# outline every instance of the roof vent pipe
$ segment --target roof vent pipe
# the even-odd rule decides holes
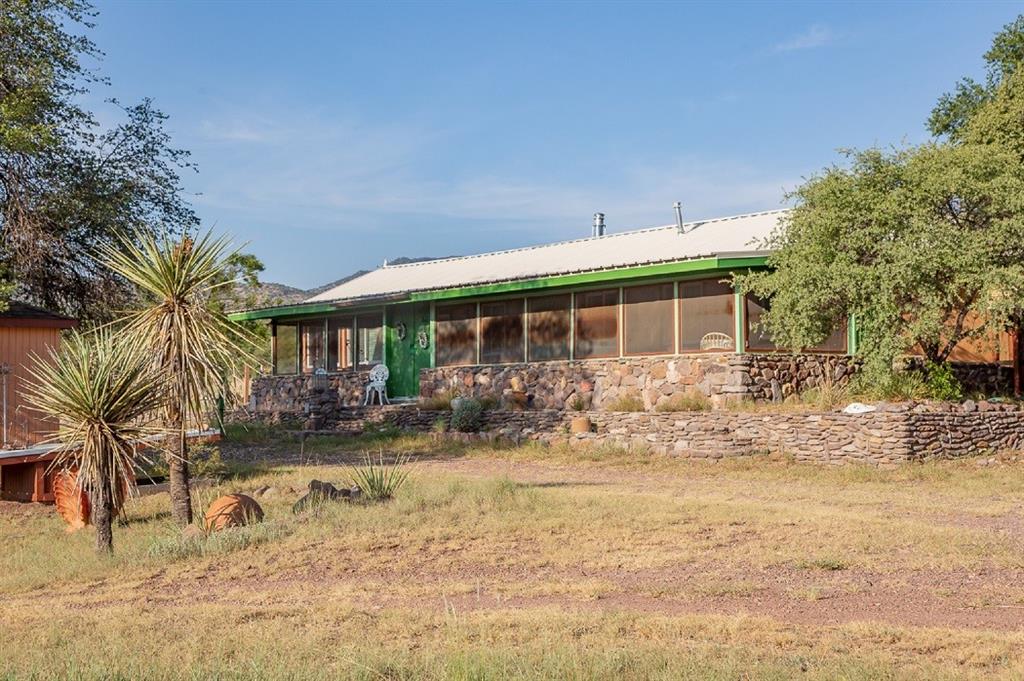
[[[678,201],[673,204],[673,208],[675,213],[677,230],[679,234],[684,234],[685,232],[682,213],[682,207],[681,202]]]
[[[596,212],[593,217],[593,221],[592,236],[597,237],[604,236],[605,232],[605,224],[604,220],[605,216],[604,213]]]

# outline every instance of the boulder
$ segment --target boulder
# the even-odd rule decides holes
[[[293,505],[292,513],[298,513],[310,507],[318,505],[328,501],[347,499],[352,495],[349,489],[339,489],[329,482],[324,482],[317,480],[311,480],[308,487],[308,492]]]
[[[205,517],[205,528],[207,532],[219,531],[225,528],[243,526],[253,522],[259,522],[263,520],[264,514],[262,508],[253,498],[243,494],[229,494],[216,499],[210,506]]]

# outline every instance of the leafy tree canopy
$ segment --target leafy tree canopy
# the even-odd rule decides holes
[[[862,331],[859,349],[870,375],[880,378],[890,373],[894,358],[916,347],[932,362],[943,363],[959,341],[1004,329],[1009,323],[1019,323],[1024,305],[1024,69],[1017,68],[1024,57],[1024,19],[1019,19],[1001,32],[986,57],[991,75],[976,106],[967,107],[965,98],[958,101],[965,114],[953,127],[937,130],[947,138],[922,145],[889,150],[844,151],[847,163],[830,167],[812,178],[790,195],[796,205],[784,225],[769,240],[771,271],[736,277],[738,287],[772,301],[763,322],[781,345],[797,349],[820,342],[851,313]],[[950,102],[947,94],[937,111]]]
[[[102,55],[81,31],[90,28],[95,13],[87,0],[16,0],[0,3],[0,275],[6,286],[0,295],[13,294],[44,306],[88,320],[106,320],[131,299],[132,286],[90,257],[101,247],[117,243],[116,234],[142,231],[180,233],[197,226],[198,218],[182,196],[179,172],[191,167],[186,151],[173,147],[163,126],[166,118],[149,100],[126,106],[110,101],[122,113],[122,122],[110,128],[101,127],[93,114],[77,103],[92,87],[105,83],[88,65]]]

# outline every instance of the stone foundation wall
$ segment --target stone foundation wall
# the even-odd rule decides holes
[[[827,380],[843,385],[856,371],[856,363],[849,356],[820,354],[737,354],[715,353],[656,358],[632,358],[435,368],[422,370],[420,376],[421,396],[430,397],[450,392],[463,396],[493,397],[507,404],[516,402],[516,393],[524,393],[530,407],[542,409],[606,409],[623,397],[638,397],[649,411],[672,400],[675,395],[697,392],[707,397],[717,406],[731,400],[753,399],[763,401],[778,400],[814,387]]]
[[[340,408],[361,405],[368,380],[368,369],[343,373],[328,374],[326,390],[314,390],[312,375],[262,376],[253,379],[249,404],[250,411],[265,416],[301,418],[315,416],[323,423],[329,423],[336,419]]]

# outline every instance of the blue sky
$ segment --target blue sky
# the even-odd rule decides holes
[[[672,201],[681,200],[690,219],[781,207],[783,192],[837,158],[836,148],[925,140],[924,122],[936,98],[964,75],[982,75],[982,56],[995,32],[1021,9],[1009,3],[708,4],[632,3],[375,3],[101,2],[93,38],[106,55],[99,67],[113,84],[96,93],[130,102],[150,95],[167,114],[175,143],[191,150],[201,172],[185,179],[204,223],[232,234],[266,262],[265,279],[310,288],[391,257],[463,254],[588,235],[592,212],[605,211],[610,231],[672,223]]]

